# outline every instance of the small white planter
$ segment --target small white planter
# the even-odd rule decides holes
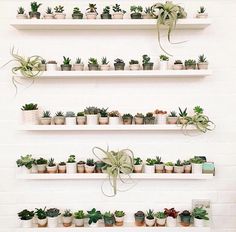
[[[48,217],[48,226],[49,228],[53,228],[58,227],[58,217]]]
[[[145,168],[145,173],[155,173],[155,165],[147,165],[146,163]]]
[[[99,124],[104,125],[105,125],[109,123],[109,118],[107,117],[99,117]]]
[[[86,164],[85,165],[85,173],[93,173],[95,169],[95,164],[94,166],[90,166]]]
[[[208,17],[208,13],[198,13],[196,16],[196,18],[207,18]]]
[[[135,71],[140,70],[140,64],[132,64],[128,67],[130,67],[130,70]]]
[[[55,13],[54,18],[57,19],[65,19],[66,18],[66,14],[62,13]]]
[[[114,12],[112,16],[114,20],[115,19],[123,19],[124,15],[122,12]]]
[[[31,173],[31,169],[29,169],[24,166],[22,166],[21,169],[21,173],[24,175],[30,174]]]
[[[38,170],[37,165],[33,164],[31,170],[30,168],[31,173],[38,173]]]
[[[72,222],[73,218],[72,220],[72,216],[70,217],[66,217],[62,216],[62,222],[64,227],[67,227],[71,226]]]
[[[162,70],[168,70],[168,61],[160,61],[159,65],[159,69]]]
[[[77,164],[75,163],[66,163],[66,173],[69,174],[73,174],[77,173]]]
[[[151,227],[153,227],[155,225],[155,221],[157,220],[153,219],[149,219],[145,218],[145,222],[146,226]]]
[[[201,219],[194,218],[194,227],[204,227],[205,225],[205,220]]]
[[[120,123],[120,117],[109,117],[109,125],[119,125]]]
[[[48,219],[47,221],[47,218],[43,219],[38,219],[37,217],[37,221],[38,227],[46,227]]]
[[[98,123],[98,115],[97,114],[95,115],[86,115],[86,121],[87,125],[97,125]]]
[[[164,164],[155,164],[155,172],[158,173],[163,173],[164,171]]]
[[[109,71],[110,69],[110,65],[108,64],[106,65],[101,65],[100,68],[101,71]]]
[[[57,64],[56,63],[54,64],[55,63],[50,64],[52,63],[47,63],[46,66],[46,70],[49,71],[57,71]]]
[[[124,216],[122,217],[116,217],[115,215],[115,225],[118,226],[123,226],[124,222]]]
[[[46,171],[46,164],[39,164],[41,165],[37,165],[38,174],[39,173],[45,173]]]
[[[97,13],[95,12],[93,13],[86,13],[87,20],[88,19],[96,19],[97,17]]]
[[[52,14],[45,14],[44,17],[44,19],[54,19],[54,15]]]
[[[27,111],[22,111],[23,121],[24,124],[31,125],[38,125],[39,123],[39,111],[37,110],[29,110]]]
[[[165,172],[168,173],[173,173],[173,171],[174,167],[172,166],[165,166]]]
[[[68,125],[76,125],[76,117],[66,117],[65,120],[65,124]]]
[[[137,173],[142,173],[143,165],[144,164],[139,164],[141,165],[134,165],[134,172]]]
[[[169,227],[176,227],[177,225],[177,219],[172,217],[169,217],[169,215],[166,219],[166,226]]]
[[[21,227],[24,228],[32,228],[32,223],[33,225],[32,220],[32,219],[28,220],[21,220]]]
[[[202,164],[196,164],[192,163],[192,173],[195,174],[202,174]]]
[[[184,166],[174,166],[174,173],[184,173]]]
[[[73,67],[74,70],[77,71],[83,71],[84,69],[84,64],[74,64]]]
[[[166,222],[166,218],[156,218],[156,222],[158,226],[165,226]]]
[[[157,124],[167,124],[167,114],[157,114]]]
[[[27,19],[28,18],[26,14],[17,14],[16,17],[18,19]]]
[[[84,227],[84,219],[74,219],[75,225],[75,227]]]

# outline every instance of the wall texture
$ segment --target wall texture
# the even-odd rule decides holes
[[[0,125],[1,131],[0,149],[1,153],[0,160],[0,231],[11,232],[18,224],[16,213],[23,208],[50,206],[75,209],[96,207],[102,210],[111,209],[122,209],[127,211],[152,208],[156,210],[173,206],[181,210],[186,207],[190,207],[192,199],[207,198],[212,201],[213,224],[214,232],[219,231],[223,232],[236,231],[236,214],[234,210],[236,206],[236,180],[234,176],[236,169],[236,162],[235,133],[236,125],[234,119],[236,111],[233,102],[236,94],[235,85],[235,75],[236,68],[234,60],[235,48],[230,41],[235,41],[236,34],[233,30],[235,23],[235,12],[236,2],[232,0],[222,0],[190,1],[184,0],[180,2],[187,10],[191,18],[200,5],[204,4],[214,22],[208,29],[197,31],[175,31],[173,41],[180,41],[187,40],[186,43],[171,46],[163,43],[174,55],[173,59],[197,58],[198,54],[205,53],[210,62],[210,67],[214,73],[212,77],[201,79],[147,79],[69,80],[39,80],[28,88],[20,88],[18,95],[14,99],[14,88],[11,81],[10,66],[1,70],[0,87]],[[64,159],[71,154],[76,154],[79,159],[92,156],[91,150],[94,145],[105,148],[108,144],[113,149],[130,148],[138,155],[142,157],[161,155],[164,160],[172,160],[188,158],[194,155],[206,155],[210,161],[214,161],[216,165],[216,177],[209,181],[140,181],[129,192],[121,193],[116,198],[106,198],[100,191],[101,181],[58,181],[54,182],[46,181],[20,181],[15,178],[15,161],[20,155],[27,154],[49,157],[54,156],[58,162]],[[116,133],[69,132],[57,133],[25,133],[17,130],[20,106],[30,102],[35,102],[45,109],[50,109],[54,112],[58,110],[70,110],[79,111],[90,105],[109,108],[131,113],[151,111],[155,109],[177,110],[177,106],[192,108],[196,105],[201,105],[205,111],[215,122],[217,127],[214,132],[199,136],[185,136],[180,133],[155,132],[131,133],[120,132]],[[0,5],[3,10],[0,15],[1,26],[0,31],[0,64],[5,63],[10,57],[9,52],[11,46],[15,46],[22,54],[27,56],[38,54],[48,59],[54,59],[61,63],[63,55],[75,58],[79,56],[84,58],[86,64],[88,57],[98,57],[107,56],[112,62],[117,56],[127,61],[133,58],[139,58],[147,52],[157,64],[158,56],[162,53],[157,43],[156,31],[17,31],[9,25],[15,14],[17,7],[21,5],[27,7],[31,1],[1,0]],[[59,2],[65,5],[66,10],[69,14],[73,7],[79,5],[84,10],[89,2],[85,0],[78,1],[69,0]],[[144,4],[144,1],[123,0],[118,2],[125,8],[133,4]],[[98,0],[99,10],[105,5],[115,3],[115,1]],[[60,3],[56,1],[43,1],[44,5],[43,12],[49,3],[53,7]],[[151,5],[155,1],[145,0],[145,6]],[[164,42],[167,37],[163,36]]]

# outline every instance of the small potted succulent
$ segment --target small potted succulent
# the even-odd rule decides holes
[[[74,213],[74,217],[75,227],[84,227],[84,223],[85,215],[83,210],[78,210],[78,211]]]
[[[49,71],[57,71],[57,62],[53,60],[49,61],[46,63],[46,70]]]
[[[142,17],[143,7],[141,6],[134,6],[134,5],[130,7],[131,15],[130,14],[131,18],[132,19],[141,19]]]
[[[84,64],[82,62],[81,58],[78,57],[76,60],[75,64],[73,65],[73,69],[76,71],[83,71],[84,69]]]
[[[204,6],[200,6],[200,8],[196,16],[196,18],[207,18],[208,17],[208,13],[207,15],[206,10]]]
[[[36,208],[35,212],[36,220],[37,218],[37,223],[38,227],[46,227],[47,225],[47,217],[46,206],[44,209],[40,208]]]
[[[21,222],[21,227],[24,228],[31,228],[33,223],[32,224],[32,220],[34,216],[34,211],[30,211],[26,209],[22,210],[22,211],[18,213],[18,217],[20,218]]]
[[[121,9],[119,4],[114,4],[116,5],[112,6],[113,13],[112,18],[115,19],[123,19],[124,15],[126,12],[126,11]]]
[[[84,173],[85,171],[85,162],[83,161],[79,161],[77,164],[77,172],[80,173]]]
[[[145,216],[144,212],[140,211],[138,211],[134,214],[135,222],[136,226],[143,226],[145,221]]]
[[[96,4],[89,4],[89,7],[85,10],[87,11],[86,14],[87,19],[96,19],[98,14],[97,11],[97,9]]]
[[[143,70],[153,70],[154,63],[149,61],[152,59],[147,55],[143,55],[142,58],[143,58],[142,62]]]
[[[101,71],[109,71],[110,67],[109,62],[106,57],[103,57],[102,59],[102,63],[100,67]]]
[[[157,123],[159,124],[163,124],[161,125],[166,124],[167,124],[167,111],[159,110],[157,109],[155,112],[155,113],[157,116]]]
[[[185,69],[188,70],[195,70],[196,68],[196,61],[192,59],[187,59],[189,60],[185,60]]]
[[[134,117],[134,123],[140,125],[144,124],[144,115],[141,113],[137,113]]]
[[[207,221],[209,220],[208,213],[206,209],[202,207],[195,207],[193,210],[192,215],[194,219],[194,226],[197,227],[204,227],[206,222]]]
[[[155,173],[155,168],[156,160],[155,159],[147,158],[146,160],[145,169],[145,173]]]
[[[92,106],[90,107],[88,107],[84,109],[84,112],[86,116],[86,119],[87,125],[97,125],[98,123],[98,119],[100,111],[100,109],[96,107]]]
[[[98,226],[98,222],[101,218],[102,220],[102,215],[100,211],[99,211],[94,208],[92,210],[88,211],[87,212],[88,223],[90,227],[96,227]]]
[[[88,62],[88,65],[89,71],[98,71],[99,70],[99,66],[98,62],[96,58],[90,58]]]
[[[144,118],[144,123],[147,124],[155,124],[155,118],[152,112],[148,112]]]
[[[106,108],[101,108],[100,111],[99,119],[97,120],[99,120],[99,124],[104,125],[108,124],[109,122],[108,111],[107,113],[108,108],[104,109]]]
[[[160,57],[159,68],[161,70],[168,70],[168,67],[169,57],[165,55],[160,55],[159,59]]]
[[[58,165],[58,173],[66,173],[66,163],[62,161],[62,163],[61,161]]]
[[[30,10],[29,15],[30,19],[40,19],[41,14],[42,13],[38,12],[39,7],[43,4],[39,3],[39,4],[35,1],[33,2],[31,2],[31,12]]]
[[[106,211],[103,215],[104,223],[105,227],[113,227],[113,226],[115,222],[114,214],[109,211],[107,213]]]
[[[206,58],[204,54],[200,55],[199,54],[197,66],[199,70],[207,70],[208,68],[208,63]]]
[[[39,116],[38,105],[33,103],[29,103],[31,104],[26,104],[21,108],[22,112],[23,123],[25,124],[36,125],[39,123]]]
[[[138,60],[130,60],[129,65],[130,70],[135,71],[139,70],[140,69],[140,65]]]
[[[76,125],[76,120],[75,113],[71,111],[67,111],[66,113],[65,120],[65,124],[68,125]]]
[[[105,8],[103,8],[103,11],[101,15],[101,19],[111,19],[112,17],[112,15],[110,13],[110,6],[105,6]]]
[[[164,227],[166,223],[166,214],[163,212],[160,211],[155,214],[156,220],[157,227],[158,226]]]
[[[54,124],[57,125],[64,125],[65,124],[65,120],[64,113],[62,111],[58,111],[58,113],[57,111],[54,117]]]
[[[164,212],[166,216],[166,226],[169,227],[176,227],[177,225],[177,217],[179,212],[177,211],[173,208],[169,209],[165,208],[164,211]]]
[[[124,222],[125,212],[124,211],[120,211],[116,210],[114,214],[115,220],[115,225],[118,226],[123,226]]]
[[[38,173],[45,173],[46,172],[47,160],[41,157],[40,158],[36,160],[36,162]]]
[[[102,170],[105,165],[106,164],[102,161],[96,161],[95,164],[95,172],[98,173],[102,173]]]
[[[155,168],[155,172],[158,173],[163,173],[164,171],[164,164],[161,160],[161,157],[157,156],[156,159]]]
[[[83,19],[83,13],[81,12],[79,7],[74,7],[72,17],[74,19]]]
[[[192,167],[192,173],[195,174],[202,174],[202,166],[205,161],[201,158],[197,156],[194,156],[196,157],[190,159],[190,160]]]
[[[179,115],[178,122],[181,124],[186,124],[187,121],[186,118],[188,114],[187,112],[187,108],[186,107],[183,111],[179,106]]]
[[[66,173],[70,174],[74,174],[77,173],[77,168],[76,159],[75,155],[70,155],[67,161],[66,166]]]
[[[178,117],[176,112],[175,111],[171,111],[167,118],[168,125],[169,124],[177,124],[178,120]]]
[[[78,125],[85,125],[86,123],[86,117],[84,112],[78,112],[77,115],[76,120]]]
[[[20,156],[22,157],[16,161],[17,167],[21,167],[21,170],[22,174],[28,174],[34,172],[32,171],[34,164],[35,166],[35,159],[31,156],[33,155],[28,155],[24,156]]]
[[[70,64],[71,60],[68,56],[67,59],[64,55],[63,57],[63,64],[61,66],[61,71],[71,71],[72,69],[72,65]]]
[[[53,158],[50,158],[47,163],[47,173],[54,174],[52,173],[57,173],[57,167],[56,163],[55,163]]]
[[[72,216],[71,210],[66,209],[62,214],[62,223],[64,227],[70,227],[72,224],[73,217]]]
[[[145,223],[147,227],[151,227],[155,226],[156,221],[155,218],[154,214],[154,210],[149,209],[146,214],[145,219]]]
[[[46,61],[44,58],[42,61],[41,59],[41,64],[39,66],[40,71],[44,72],[45,70],[46,72]]]
[[[53,11],[51,7],[47,7],[47,9],[44,15],[44,19],[54,19],[54,16]]]
[[[181,221],[181,225],[185,227],[186,227],[190,226],[191,222],[191,213],[187,210],[185,210],[179,214]]]
[[[175,60],[175,61],[173,65],[173,69],[176,70],[183,70],[184,68],[184,66],[181,60]]]
[[[40,124],[43,125],[51,125],[51,122],[52,120],[50,111],[45,111],[44,110],[43,115],[40,119]]]
[[[133,120],[133,116],[131,114],[127,113],[128,114],[123,114],[122,116],[123,124],[126,125],[131,125]]]
[[[165,172],[168,173],[173,173],[174,165],[172,162],[167,162],[164,164]]]
[[[16,18],[19,19],[27,19],[27,14],[26,16],[25,9],[24,8],[20,6],[17,11],[17,15]]]
[[[85,169],[85,173],[94,173],[95,169],[95,163],[93,159],[88,159],[86,160]]]
[[[134,173],[142,173],[143,165],[142,159],[139,157],[135,158],[134,159]]]
[[[51,209],[47,209],[47,211],[48,225],[49,228],[54,228],[58,227],[58,218],[60,214],[60,210],[56,208],[49,208]]]
[[[153,19],[152,12],[152,8],[151,7],[147,7],[144,9],[144,13],[142,17],[144,19]]]
[[[120,71],[120,70],[124,70],[125,66],[125,62],[121,59],[117,58],[114,62],[116,62],[114,64],[115,70]]]
[[[109,125],[119,125],[120,123],[120,113],[117,111],[112,111],[108,113],[109,117]]]
[[[54,9],[55,13],[54,18],[57,19],[65,19],[66,18],[66,14],[62,13],[64,12],[64,6],[60,5],[56,6]]]
[[[184,173],[191,173],[192,168],[190,160],[184,160],[183,165],[184,163]]]
[[[180,159],[178,159],[174,166],[174,173],[184,173],[184,166],[183,161],[182,163]]]

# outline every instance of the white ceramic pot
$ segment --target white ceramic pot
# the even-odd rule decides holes
[[[146,163],[145,168],[145,173],[155,173],[155,165],[147,165]]]
[[[54,19],[54,15],[52,14],[45,14],[44,17],[44,19]]]
[[[51,117],[49,118],[40,118],[40,124],[43,125],[51,125]]]
[[[16,18],[19,19],[27,19],[28,18],[26,14],[17,14]]]
[[[199,70],[207,70],[208,68],[208,63],[206,62],[202,62],[204,63],[198,63],[197,66]]]
[[[173,166],[165,166],[165,169],[166,173],[172,173],[174,168]]]
[[[76,125],[76,117],[65,117],[65,124],[68,125]]]
[[[47,218],[43,219],[38,219],[37,217],[37,221],[38,227],[46,227],[47,223]]]
[[[114,12],[112,16],[114,20],[115,19],[123,19],[124,15],[122,12]]]
[[[195,174],[202,174],[202,164],[196,164],[192,163],[192,173]]]
[[[140,64],[131,64],[130,66],[129,64],[130,70],[135,71],[140,70]]]
[[[98,114],[96,115],[86,115],[86,119],[87,125],[97,125],[98,123]]]
[[[156,218],[156,222],[158,226],[165,226],[166,222],[166,218]]]
[[[62,222],[64,227],[67,227],[71,226],[72,222],[73,218],[72,220],[72,216],[70,217],[66,217],[62,216]]]
[[[37,165],[33,164],[31,170],[30,168],[31,173],[38,173],[38,170]]]
[[[119,125],[120,123],[120,117],[109,117],[109,125]]]
[[[176,227],[177,225],[177,219],[172,217],[169,217],[169,215],[166,219],[166,226],[169,227]]]
[[[58,217],[48,217],[48,226],[49,228],[53,228],[58,227]]]
[[[65,123],[65,117],[61,116],[55,116],[54,119],[54,124],[57,125],[64,125]]]
[[[168,70],[168,61],[160,61],[159,65],[159,69],[162,70]]]
[[[98,222],[94,223],[93,223],[88,226],[90,227],[98,227]]]
[[[145,222],[146,226],[151,227],[153,227],[155,225],[155,221],[157,220],[153,219],[149,219],[145,218]]]
[[[164,171],[164,164],[155,164],[155,172],[158,173],[163,173]]]
[[[167,124],[167,114],[157,114],[157,124]]]
[[[66,173],[66,165],[58,165],[58,173]]]
[[[204,227],[205,225],[205,220],[201,219],[194,218],[194,227]]]
[[[84,219],[74,219],[75,225],[75,227],[84,227]]]
[[[173,66],[173,70],[183,70],[184,69],[184,65],[182,64],[174,64]]]
[[[85,173],[93,173],[95,169],[95,165],[93,166],[88,166],[86,163],[85,165]]]
[[[57,64],[53,64],[47,63],[46,66],[46,70],[49,71],[57,71]]]
[[[108,64],[106,65],[101,65],[100,68],[101,71],[109,71],[110,69],[110,65]]]
[[[143,165],[144,164],[139,164],[141,165],[134,165],[134,172],[137,173],[142,173]]]
[[[21,227],[24,228],[32,228],[32,223],[33,225],[32,220],[32,219],[28,220],[21,220]]]
[[[104,125],[105,125],[109,123],[109,118],[107,117],[99,117],[99,124]]]
[[[174,173],[184,173],[184,166],[174,166]]]
[[[74,64],[73,67],[74,70],[77,71],[83,71],[84,69],[84,64]]]
[[[31,173],[31,169],[29,169],[24,166],[22,166],[21,169],[21,173],[24,175],[30,174]]]
[[[96,19],[97,17],[97,13],[93,12],[95,13],[86,13],[87,20],[88,19]]]
[[[45,173],[46,171],[46,164],[39,164],[41,165],[37,165],[38,174],[39,173]]]
[[[66,14],[62,13],[55,13],[54,18],[57,19],[65,19],[66,18]]]
[[[29,110],[27,111],[22,111],[23,121],[24,124],[31,125],[38,125],[39,123],[39,111],[37,110]]]
[[[57,166],[51,166],[53,167],[47,166],[47,172],[50,173],[57,173]]]
[[[122,226],[124,222],[124,216],[122,217],[116,217],[115,215],[115,225],[118,226]]]
[[[66,163],[66,173],[69,174],[73,174],[77,173],[77,164],[75,163]]]

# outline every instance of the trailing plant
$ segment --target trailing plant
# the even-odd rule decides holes
[[[100,211],[97,211],[94,207],[92,210],[88,211],[87,212],[87,216],[89,220],[88,221],[89,225],[91,225],[93,223],[97,223],[98,220],[102,219],[102,215]]]
[[[177,117],[177,113],[175,111],[171,111],[169,115],[167,116],[170,117]]]
[[[165,166],[173,166],[175,165],[171,162],[167,162],[166,161]]]
[[[56,163],[54,162],[54,158],[50,158],[48,161],[48,165],[49,167],[53,167],[56,166]]]
[[[24,165],[27,169],[31,169],[33,165],[34,163],[35,165],[35,159],[31,156],[33,155],[28,155],[24,156],[20,156],[22,157],[16,161],[16,163],[18,167],[23,167]]]
[[[110,112],[109,113],[109,117],[119,117],[120,115],[121,114],[117,111],[112,111]]]
[[[160,57],[160,61],[169,61],[169,57],[165,55],[160,55],[159,59]]]
[[[51,118],[51,114],[50,111],[44,111],[43,114],[43,118]]]
[[[183,166],[184,165],[179,158],[175,164],[175,166]]]
[[[159,219],[163,219],[167,217],[166,216],[165,212],[162,212],[160,211],[156,213],[155,216],[155,217]]]
[[[148,165],[152,166],[156,164],[156,159],[153,159],[150,158],[146,159],[146,165]]]
[[[151,63],[150,62],[151,58],[147,55],[143,55],[142,58],[143,58],[142,63],[143,65]]]
[[[30,211],[26,209],[22,210],[22,211],[18,213],[18,218],[19,216],[20,220],[31,220],[34,216],[34,211]]]
[[[55,116],[58,117],[64,117],[64,113],[61,111],[57,111],[59,112],[56,112]]]
[[[163,164],[162,160],[161,162],[161,157],[160,156],[156,156],[156,164]]]
[[[137,60],[130,60],[129,64],[131,65],[135,64],[139,64],[139,61]]]
[[[108,65],[109,63],[109,62],[106,57],[103,57],[102,60],[102,65]]]
[[[87,13],[97,13],[98,15],[97,10],[96,4],[92,4],[90,3],[88,8],[86,9]]]
[[[187,110],[187,109],[186,107],[183,111],[179,106],[179,116],[184,118],[185,117],[188,115]]]
[[[46,14],[53,14],[52,8],[51,7],[47,7]]]
[[[134,157],[134,165],[141,165],[142,163],[142,159],[140,157],[136,157],[135,159]]]
[[[120,211],[116,210],[115,213],[114,213],[116,217],[124,217],[125,216],[125,212],[124,211]]]
[[[204,14],[206,12],[206,8],[204,6],[200,6],[200,8],[198,12],[200,14]]]
[[[119,4],[114,4],[116,5],[112,6],[112,10],[115,12],[122,12],[124,15],[126,12],[126,11],[121,9]]]
[[[42,165],[47,164],[47,160],[41,157],[40,158],[36,160],[36,164],[38,165]]]
[[[47,213],[46,206],[44,209],[40,208],[36,208],[35,214],[38,219],[42,220],[47,218]]]
[[[100,116],[103,117],[108,117],[108,111],[107,113],[108,108],[104,109],[106,108],[101,108],[100,111]]]
[[[62,215],[64,217],[71,217],[72,215],[71,210],[67,209],[66,209]]]
[[[134,13],[142,13],[143,11],[143,7],[141,6],[134,6],[134,5],[130,7],[130,11]]]
[[[99,113],[100,113],[100,109],[96,107],[92,106],[91,107],[87,107],[84,109],[84,113],[87,115],[95,115]]]
[[[26,105],[22,106],[21,110],[24,111],[38,110],[38,105],[33,103],[28,103],[30,104],[24,104]]]
[[[207,63],[207,60],[204,54],[200,55],[199,55],[198,59],[198,63]]]
[[[179,211],[177,211],[173,208],[168,209],[166,208],[165,207],[164,212],[167,217],[177,218]]]
[[[88,62],[89,65],[98,65],[98,62],[96,58],[90,58]]]
[[[198,219],[205,220],[209,220],[208,213],[203,207],[198,207],[194,208],[194,209],[192,213],[193,217]]]
[[[21,6],[20,6],[17,11],[18,14],[25,14],[25,9]]]
[[[154,219],[155,218],[154,215],[154,210],[149,209],[146,214],[146,218],[150,220]]]
[[[68,56],[67,59],[64,55],[63,57],[63,64],[66,65],[70,65],[71,60]]]
[[[35,0],[34,2],[31,2],[31,11],[34,12],[38,12],[39,7],[43,4],[41,3],[38,4]]]
[[[85,217],[84,211],[82,210],[78,210],[78,211],[74,213],[74,218],[77,219],[84,219]]]
[[[63,13],[64,11],[64,6],[60,5],[59,5],[54,8],[54,9],[56,13]]]
[[[61,214],[59,209],[55,208],[51,208],[46,211],[47,213],[47,217],[52,217],[53,218],[59,216]]]
[[[78,112],[77,115],[78,117],[82,117],[85,116],[85,113],[83,112]]]
[[[72,111],[67,111],[66,114],[65,118],[66,117],[75,117],[75,113]]]
[[[76,159],[75,155],[70,155],[67,161],[67,163],[76,163]]]

